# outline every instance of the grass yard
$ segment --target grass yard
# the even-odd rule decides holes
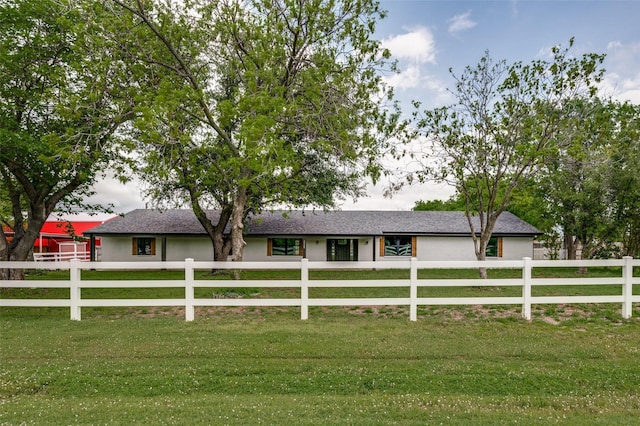
[[[465,318],[461,320],[431,316],[413,324],[404,317],[383,318],[375,315],[356,315],[338,310],[303,322],[294,311],[265,310],[237,315],[220,315],[187,323],[177,318],[149,318],[91,319],[80,322],[24,316],[0,319],[0,424],[277,424],[461,424],[529,424],[632,425],[640,419],[640,323],[636,320],[571,320],[555,326],[539,320]]]
[[[308,320],[301,322],[299,308],[198,308],[195,322],[185,322],[183,308],[82,308],[83,322],[69,321],[69,308],[0,308],[0,424],[151,424],[202,425],[293,424],[405,425],[442,424],[502,424],[633,425],[640,419],[640,306],[635,305],[632,320],[621,319],[619,304],[534,306],[532,322],[521,320],[518,306],[419,307],[417,323],[408,321],[408,307],[311,307]],[[184,294],[182,289],[104,289],[83,289],[84,297],[180,297]],[[245,289],[202,289],[200,297],[230,297],[295,297],[294,291],[286,289]],[[96,280],[141,279],[182,279],[182,272],[113,272],[85,271],[82,278]],[[374,275],[401,279],[407,271],[314,272],[311,279],[356,279]],[[3,289],[1,297],[69,297],[66,289]],[[518,288],[438,288],[452,295],[508,295]],[[477,271],[420,271],[421,277],[473,278]],[[294,279],[297,273],[250,271],[244,278]],[[363,290],[315,289],[321,297],[354,297]],[[31,279],[68,279],[67,271],[30,274]],[[593,269],[588,276],[619,276],[619,271]],[[489,273],[517,278],[519,270],[495,270]],[[570,286],[537,289],[544,293],[572,291]],[[404,289],[365,289],[380,296]],[[227,278],[201,271],[198,279]],[[601,286],[584,286],[589,292],[609,291]],[[556,276],[557,272],[546,270],[533,273]]]

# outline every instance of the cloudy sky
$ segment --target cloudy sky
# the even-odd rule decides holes
[[[487,49],[493,59],[524,62],[547,57],[550,47],[560,44],[566,46],[571,37],[576,38],[572,53],[577,56],[587,53],[606,53],[605,67],[607,71],[602,90],[617,99],[640,103],[640,0],[557,0],[553,1],[525,0],[464,1],[450,0],[382,0],[381,4],[388,12],[388,17],[379,23],[376,35],[399,62],[402,73],[388,78],[407,114],[411,113],[411,100],[419,100],[428,109],[453,102],[446,89],[452,85],[449,69],[459,74],[466,65],[475,65]],[[451,189],[440,185],[426,185],[408,188],[388,199],[382,196],[386,181],[378,185],[369,187],[368,198],[343,203],[342,209],[395,210],[410,210],[417,200],[446,199],[452,193]],[[92,200],[104,203],[113,203],[117,212],[121,213],[146,206],[135,183],[123,185],[107,180],[96,184],[97,196]]]

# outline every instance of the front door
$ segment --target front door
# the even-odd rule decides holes
[[[327,239],[327,261],[358,261],[358,239]]]

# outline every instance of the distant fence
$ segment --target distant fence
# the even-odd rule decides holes
[[[68,252],[55,252],[33,253],[33,258],[35,262],[58,261],[68,261],[73,259],[86,260],[90,260],[90,251],[70,251]],[[39,269],[43,269],[40,266]]]
[[[306,258],[299,262],[202,262],[193,260],[161,262],[85,262],[75,259],[63,262],[0,262],[0,269],[62,269],[71,271],[69,281],[28,280],[22,281],[0,280],[0,288],[69,288],[70,299],[22,299],[0,298],[0,307],[69,307],[71,320],[80,320],[82,307],[180,306],[185,308],[185,320],[195,320],[195,308],[208,306],[261,307],[289,306],[300,307],[302,320],[308,319],[309,306],[379,306],[400,305],[409,306],[410,321],[417,321],[417,307],[421,305],[522,305],[522,318],[531,319],[531,307],[536,304],[605,303],[621,303],[623,318],[632,317],[633,303],[640,303],[640,295],[633,295],[633,284],[640,284],[640,277],[633,277],[633,267],[640,267],[640,261],[627,257],[622,259],[606,260],[559,261],[525,259],[510,261],[450,261],[446,262],[420,261],[414,258],[409,261],[367,262],[309,262]],[[80,290],[92,288],[158,288],[162,287],[184,288],[184,298],[170,299],[82,299]],[[195,271],[212,269],[255,270],[300,270],[300,280],[195,280]],[[195,298],[194,290],[199,287],[214,288],[299,288],[299,298]],[[523,270],[520,278],[496,279],[418,279],[418,269],[465,269],[503,268]],[[509,286],[522,287],[521,295],[516,297],[418,297],[418,288],[431,287],[486,287],[490,286],[502,287]],[[82,271],[90,269],[107,270],[184,270],[184,280],[82,280]],[[309,280],[309,270],[346,270],[350,269],[409,269],[409,279],[343,280]],[[309,288],[337,288],[360,287],[400,287],[408,289],[408,297],[378,298],[309,298]],[[620,277],[592,278],[532,278],[532,268],[554,268],[577,267],[620,267],[622,271]],[[621,287],[621,295],[532,296],[532,286],[581,286],[585,285],[608,285]]]

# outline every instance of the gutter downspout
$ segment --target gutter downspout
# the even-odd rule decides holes
[[[372,251],[373,249],[372,255],[373,261],[377,261],[376,254],[377,253],[376,248],[376,240],[379,239],[375,236],[371,236],[372,240]]]
[[[96,239],[95,235],[91,234],[90,239],[90,261],[93,262],[96,260]]]

